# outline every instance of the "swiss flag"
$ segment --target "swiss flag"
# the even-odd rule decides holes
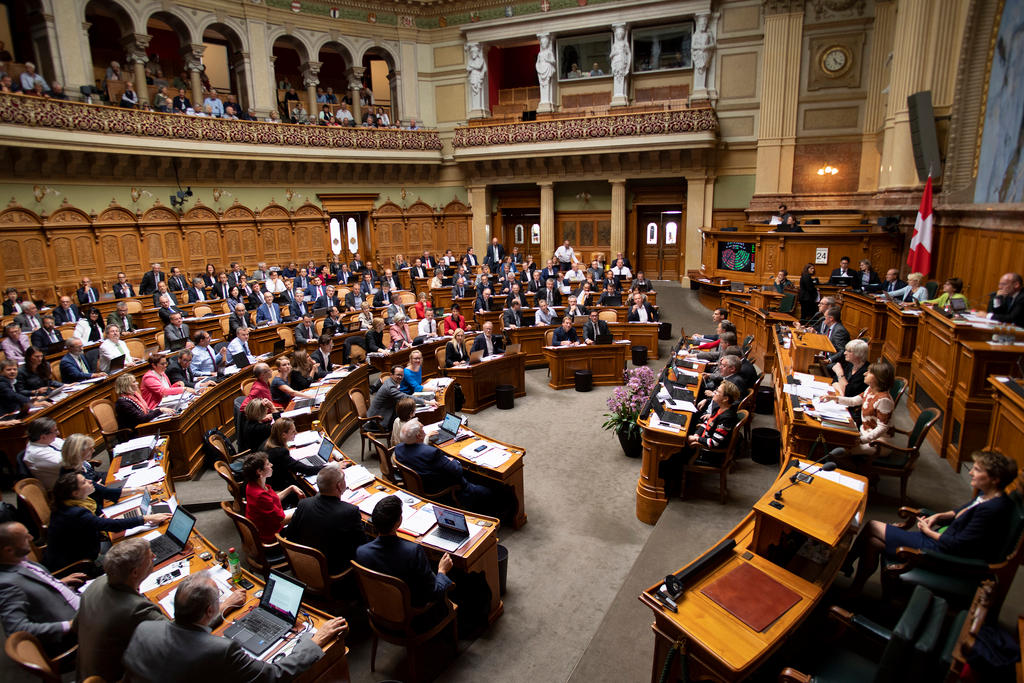
[[[911,272],[919,272],[925,275],[929,273],[931,266],[931,256],[933,237],[932,190],[932,180],[930,175],[926,182],[919,210],[916,219],[907,262]]]

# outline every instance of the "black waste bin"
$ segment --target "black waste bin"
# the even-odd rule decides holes
[[[755,401],[755,413],[762,415],[771,415],[774,411],[774,404],[775,396],[773,386],[761,386],[757,389]]]
[[[751,429],[751,457],[754,462],[765,465],[778,465],[781,451],[781,435],[779,431],[773,428],[762,428]]]
[[[575,391],[580,392],[588,392],[592,390],[593,386],[593,378],[591,370],[578,370],[574,372]]]
[[[500,595],[505,595],[507,588],[508,556],[508,548],[498,543],[497,550]]]
[[[642,366],[647,365],[648,359],[648,350],[646,346],[640,345],[635,345],[631,347],[632,357],[632,362],[634,366]]]
[[[659,340],[669,340],[673,339],[672,332],[672,324],[669,322],[659,322],[659,329],[658,336]]]
[[[512,385],[497,385],[495,389],[496,401],[496,407],[501,410],[510,410],[514,408],[514,401],[515,387]]]

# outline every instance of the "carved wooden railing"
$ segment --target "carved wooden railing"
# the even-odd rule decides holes
[[[440,150],[442,146],[437,131],[333,127],[221,119],[127,109],[20,95],[0,93],[0,123],[21,125],[52,129],[209,142],[374,150]]]
[[[541,143],[608,138],[707,132],[718,131],[719,123],[714,110],[709,107],[682,110],[613,114],[510,123],[456,128],[454,142],[456,149],[508,144]]]

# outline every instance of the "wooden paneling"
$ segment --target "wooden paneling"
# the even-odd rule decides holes
[[[425,251],[430,251],[432,256],[440,256],[449,248],[456,254],[463,254],[471,244],[471,210],[458,199],[454,199],[438,212],[424,202],[418,200],[405,209],[390,200],[371,213],[372,230],[376,261],[389,264],[398,253],[404,255],[410,263]]]
[[[589,254],[594,251],[604,251],[607,255],[610,250],[610,239],[611,227],[610,212],[557,212],[555,217],[557,241],[555,246],[560,246],[564,240],[568,239],[571,245],[578,254]]]
[[[1020,272],[1024,261],[1024,231],[1017,217],[1016,225],[987,228],[964,225],[944,226],[938,230],[937,263],[933,262],[934,278],[940,280],[953,276],[961,278],[964,282],[964,292],[973,307],[984,308],[988,305],[988,295],[996,290],[999,277],[1006,272]]]
[[[57,292],[72,292],[83,277],[90,277],[94,284],[109,292],[118,271],[124,271],[135,285],[154,260],[160,262],[166,271],[176,265],[188,273],[202,273],[207,262],[222,270],[235,260],[252,269],[259,260],[272,264],[326,259],[327,216],[320,208],[307,202],[293,212],[273,203],[258,213],[237,202],[221,213],[198,202],[183,215],[159,203],[141,214],[113,203],[96,216],[65,203],[50,215],[39,215],[13,203],[0,212],[0,285],[17,287],[21,292],[34,291],[34,296],[53,303]]]

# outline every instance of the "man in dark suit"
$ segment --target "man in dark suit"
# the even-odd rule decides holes
[[[824,321],[827,310],[831,307],[836,305],[836,300],[832,297],[822,297],[818,303],[818,311],[801,329],[804,331],[808,331],[822,334],[824,330]]]
[[[453,564],[450,554],[446,553],[440,558],[437,575],[431,570],[426,553],[418,544],[399,538],[396,533],[402,519],[402,501],[396,496],[387,496],[376,504],[372,513],[372,522],[379,535],[373,540],[356,548],[355,561],[369,569],[401,579],[409,588],[412,607],[422,607],[441,600],[453,584],[447,575]]]
[[[713,402],[712,397],[715,391],[722,381],[727,380],[735,384],[739,390],[741,398],[745,395],[749,387],[741,372],[742,362],[740,357],[735,355],[724,355],[719,359],[717,372],[705,374],[703,379],[704,399],[697,404],[699,408],[705,408],[708,402]]]
[[[310,279],[306,268],[301,268],[298,272],[292,279],[291,286],[293,290],[306,290],[310,283]]]
[[[360,273],[364,269],[365,265],[363,261],[360,258],[359,254],[355,253],[353,256],[353,260],[349,263],[350,270],[355,273]]]
[[[324,294],[316,299],[310,299],[312,307],[313,309],[324,308],[329,309],[336,306],[341,310],[339,301],[334,286],[328,285],[324,290]]]
[[[500,265],[505,254],[503,246],[499,243],[499,239],[497,237],[493,237],[490,247],[488,246],[484,261],[484,264],[490,266],[494,271]]]
[[[320,279],[317,277],[311,279],[309,286],[304,290],[305,297],[312,301],[315,301],[325,295],[326,291],[326,287],[321,283]]]
[[[473,247],[468,247],[466,257],[470,266],[472,267],[478,265],[479,263]]]
[[[76,323],[82,317],[78,307],[73,304],[69,296],[65,295],[60,298],[58,306],[52,310],[54,319],[58,325],[69,323]]]
[[[622,298],[619,292],[615,289],[614,285],[609,283],[605,287],[605,289],[601,296],[599,303],[600,306],[605,306],[616,307],[622,305]]]
[[[514,329],[522,326],[523,322],[520,301],[517,299],[512,302],[512,306],[503,312],[503,329]]]
[[[296,347],[304,346],[309,343],[317,340],[318,336],[314,325],[312,316],[308,313],[302,316],[300,324],[293,328],[294,338]]]
[[[989,317],[993,320],[1004,323],[1011,323],[1015,325],[1024,327],[1024,292],[1022,292],[1022,276],[1018,273],[1005,273],[1000,279],[997,291],[993,296],[988,306]]]
[[[840,361],[844,357],[843,353],[846,345],[850,340],[850,334],[843,325],[841,321],[841,310],[839,306],[831,306],[825,313],[822,335],[823,333],[831,341],[836,350],[828,359],[827,364],[830,366],[835,363]]]
[[[113,286],[114,298],[119,299],[133,297],[135,296],[135,291],[133,285],[127,281],[127,275],[123,272],[117,272],[117,281]]]
[[[172,385],[173,384],[180,382],[186,387],[195,388],[197,379],[194,369],[192,368],[193,352],[189,349],[183,349],[179,354],[168,363],[167,371],[167,376]]]
[[[268,292],[264,294],[264,303],[257,308],[256,315],[256,320],[257,324],[265,321],[275,325],[282,322],[280,307],[273,302],[273,295]]]
[[[169,322],[164,329],[164,342],[165,350],[172,352],[181,349],[191,347],[191,335],[189,326],[183,322],[183,316],[179,310],[170,314],[169,318]]]
[[[561,294],[555,286],[555,278],[550,278],[546,280],[545,289],[538,291],[535,296],[535,303],[539,303],[541,299],[546,300],[550,306],[557,306],[561,305]]]
[[[906,283],[899,278],[899,269],[891,268],[886,272],[885,279],[881,286],[881,291],[890,292],[890,293],[905,287]]]
[[[177,95],[172,100],[172,113],[184,114],[190,108],[192,108],[192,104],[187,96],[184,88],[180,88]]]
[[[390,268],[386,268],[382,277],[381,278],[381,283],[387,283],[393,292],[401,289],[397,279],[395,278],[391,269]]]
[[[348,627],[343,617],[334,618],[321,625],[312,637],[300,636],[294,649],[286,656],[267,662],[249,656],[236,640],[212,635],[209,630],[220,614],[219,587],[206,573],[189,574],[178,586],[174,600],[175,621],[145,621],[137,625],[122,658],[127,681],[197,681],[202,680],[235,681],[266,681],[289,680],[308,669],[323,656],[323,649],[333,638]]]
[[[430,272],[422,263],[420,258],[415,259],[410,271],[410,277],[415,280],[417,278],[426,278],[430,276]]]
[[[286,296],[289,309],[289,317],[292,319],[298,319],[311,312],[315,307],[316,302],[310,302],[305,299],[305,294],[300,290],[287,292]],[[334,289],[330,286],[326,289],[333,295]],[[331,303],[324,307],[328,308],[335,304]]]
[[[202,278],[196,278],[193,282],[193,286],[187,289],[188,301],[190,303],[204,302],[208,300],[208,297],[205,291],[205,284]]]
[[[599,314],[597,310],[592,310],[589,314],[589,319],[584,323],[583,330],[584,343],[588,345],[596,343],[598,337],[602,335],[611,335],[610,330],[606,321],[599,319]]]
[[[437,261],[431,256],[429,251],[426,249],[420,259],[423,266],[431,273],[437,266]]]
[[[841,286],[851,286],[854,282],[856,278],[856,274],[849,269],[850,259],[847,255],[840,258],[840,267],[832,271],[829,282],[830,285]]]
[[[644,294],[639,291],[633,292],[630,308],[627,319],[628,322],[653,322],[658,321],[659,316],[658,311],[648,303]]]
[[[345,310],[349,312],[355,312],[359,311],[365,298],[360,289],[356,288],[352,288],[345,296]]]
[[[150,271],[144,274],[140,286],[140,295],[150,295],[157,291],[157,283],[166,280],[166,274],[162,272],[160,263],[153,263]]]
[[[317,339],[318,349],[310,354],[310,359],[319,366],[316,373],[317,379],[321,379],[332,370],[331,355],[333,348],[333,339],[331,335],[327,334],[322,334]]]
[[[184,291],[188,288],[188,284],[187,280],[178,267],[171,267],[170,276],[168,280],[168,288],[173,292],[177,292]]]
[[[504,352],[504,341],[502,337],[493,334],[493,323],[487,320],[482,327],[482,334],[477,335],[471,348],[471,352],[483,350],[485,356]]]
[[[466,293],[469,291],[466,286],[466,281],[464,277],[459,277],[452,289],[452,298],[455,299],[464,298],[469,295]]]
[[[241,327],[247,328],[252,326],[250,315],[243,304],[240,303],[235,306],[234,312],[229,317],[229,329],[228,340],[234,339],[237,334],[237,330]]]
[[[157,291],[152,294],[153,307],[159,307],[161,298],[163,297],[167,297],[172,305],[176,307],[179,302],[176,294],[170,291],[166,282],[161,281],[157,286]]]
[[[255,282],[250,286],[248,286],[246,295],[249,303],[247,307],[251,309],[256,310],[265,303],[265,292],[262,291],[262,287],[259,282]],[[271,300],[273,299],[273,295],[271,295]]]
[[[77,572],[60,581],[40,565],[27,559],[31,551],[31,536],[25,526],[17,522],[0,523],[0,621],[6,634],[24,630],[39,639],[49,654],[56,655],[76,642],[72,624],[80,603],[79,596],[68,586],[78,586],[87,577]]]
[[[172,304],[169,294],[160,295],[158,313],[162,323],[165,327],[170,324],[172,314],[176,313],[180,314],[181,312],[176,305],[172,305]]]
[[[231,285],[228,283],[228,279],[226,273],[220,273],[218,277],[218,282],[213,286],[210,297],[226,301],[229,297]]]
[[[83,343],[81,339],[71,337],[66,342],[67,353],[62,357],[59,368],[61,378],[64,383],[73,383],[96,377],[103,376],[103,373],[96,372],[93,365],[82,351]]]
[[[99,301],[99,292],[96,288],[92,286],[90,277],[82,278],[81,285],[76,292],[79,303],[84,306],[95,303]]]
[[[30,336],[31,343],[36,348],[44,351],[51,345],[63,341],[62,335],[56,330],[54,317],[50,315],[46,315],[42,317],[42,324],[41,328],[33,332]]]
[[[489,287],[485,287],[479,294],[476,299],[474,306],[474,310],[477,312],[487,312],[491,310],[492,296],[491,290]]]
[[[244,275],[240,265],[236,262],[232,262],[229,267],[231,268],[227,274],[227,278],[229,285],[234,286],[239,284],[241,279]]]
[[[132,316],[128,313],[127,306],[127,302],[121,301],[117,303],[116,310],[111,312],[107,317],[106,322],[107,325],[115,325],[119,327],[122,334],[136,330]]]
[[[396,461],[418,473],[422,480],[425,489],[435,491],[453,486],[457,487],[454,496],[460,507],[479,513],[493,513],[494,496],[488,488],[467,480],[460,463],[435,447],[424,442],[425,432],[419,420],[415,418],[402,425],[400,435],[401,443],[395,447],[394,456]]]
[[[300,544],[316,548],[325,554],[329,573],[338,574],[349,567],[358,547],[367,542],[358,508],[351,504],[340,500],[340,496],[346,491],[344,471],[337,462],[332,462],[320,470],[317,476],[318,495],[300,501],[286,530],[286,538]]]
[[[554,331],[552,337],[552,346],[566,346],[579,343],[578,336],[574,327],[571,316],[563,316],[561,323]]]
[[[373,306],[376,307],[385,307],[390,305],[393,301],[393,297],[390,291],[389,285],[385,282],[383,282],[380,289],[374,297]]]

